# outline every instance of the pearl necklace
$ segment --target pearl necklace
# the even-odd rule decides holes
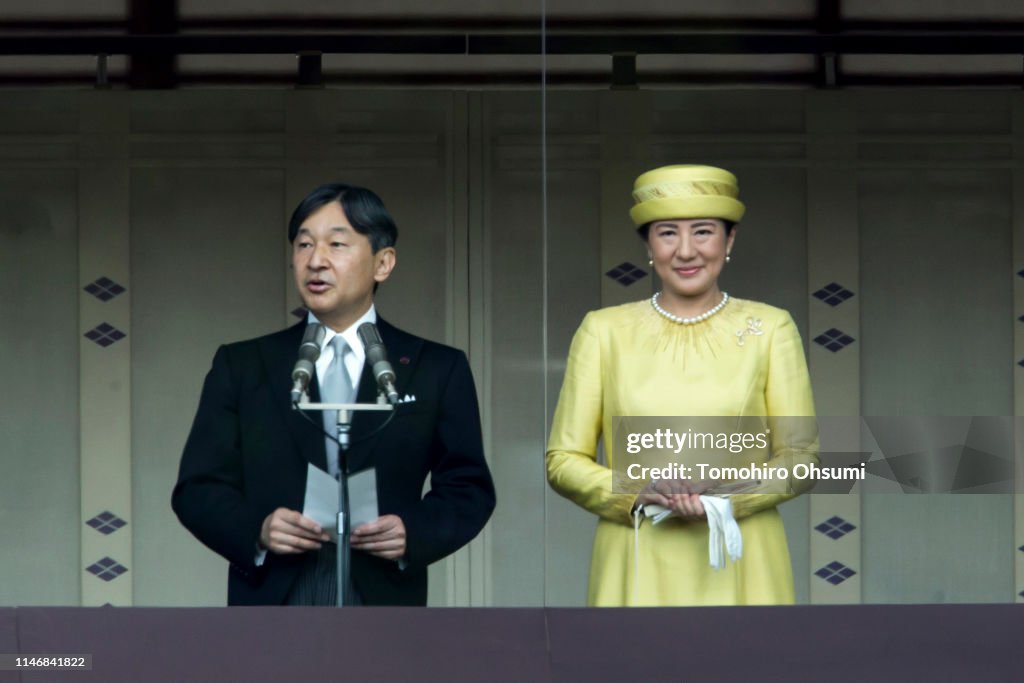
[[[678,324],[687,325],[695,324],[703,321],[713,316],[719,312],[725,307],[729,300],[729,295],[723,291],[722,300],[712,308],[700,315],[688,318],[681,317],[670,313],[661,307],[657,301],[661,291],[653,295],[650,301],[653,307],[660,315],[669,320]]]

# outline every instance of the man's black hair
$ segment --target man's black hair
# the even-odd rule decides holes
[[[331,202],[339,202],[351,226],[359,233],[368,237],[374,254],[384,248],[395,246],[398,234],[396,225],[380,198],[369,189],[341,183],[323,185],[315,189],[302,200],[293,212],[289,222],[288,239],[293,244],[301,226],[309,216]]]

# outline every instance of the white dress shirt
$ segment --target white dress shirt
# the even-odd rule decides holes
[[[366,313],[350,326],[339,333],[324,325],[326,333],[321,354],[316,363],[316,368],[318,383],[322,383],[323,376],[334,357],[333,339],[340,334],[346,341],[351,351],[347,357],[345,365],[354,390],[358,393],[359,384],[365,359],[365,350],[357,334],[358,327],[367,322],[376,323],[377,319],[375,307],[372,303]],[[314,314],[310,312],[307,319],[307,323],[316,323],[321,324]]]

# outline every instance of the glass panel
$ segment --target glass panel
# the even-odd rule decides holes
[[[0,487],[4,523],[0,529],[0,541],[11,551],[0,554],[0,606],[77,605],[80,599],[78,529],[79,510],[78,421],[79,349],[78,308],[78,235],[75,210],[78,172],[68,169],[10,168],[0,169],[0,281],[4,295],[0,299],[3,336],[0,370],[6,388],[0,400],[0,452],[6,464]]]

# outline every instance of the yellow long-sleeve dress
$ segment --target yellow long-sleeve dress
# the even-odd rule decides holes
[[[649,300],[589,312],[575,335],[546,453],[547,479],[557,492],[599,516],[590,568],[588,603],[597,606],[630,606],[788,604],[795,601],[791,565],[783,525],[775,506],[805,490],[810,482],[785,482],[781,493],[734,494],[731,504],[743,536],[743,558],[716,571],[709,566],[707,521],[672,518],[655,526],[648,521],[641,523],[636,537],[631,513],[636,495],[613,490],[613,472],[618,454],[612,441],[612,418],[620,416],[814,416],[810,382],[799,334],[788,312],[765,304],[732,298],[720,312],[699,323],[685,326],[666,319],[654,310]],[[770,465],[818,462],[815,442],[812,447],[794,450],[773,440],[762,461]],[[603,434],[608,467],[597,462],[597,444]]]

